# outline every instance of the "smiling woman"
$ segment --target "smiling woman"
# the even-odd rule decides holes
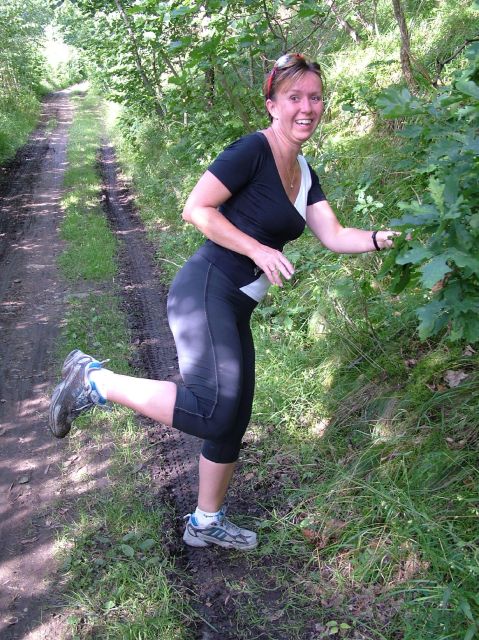
[[[55,435],[62,437],[68,433],[72,420],[87,408],[110,401],[130,407],[149,417],[201,438],[204,442],[199,464],[199,489],[197,510],[189,517],[183,539],[186,544],[197,547],[215,544],[228,548],[251,549],[257,545],[256,533],[237,527],[225,517],[224,501],[251,414],[255,381],[255,354],[250,325],[251,315],[271,284],[280,286],[293,275],[294,267],[282,252],[286,243],[299,237],[307,224],[324,245],[337,252],[356,253],[391,247],[391,231],[376,232],[342,227],[328,203],[316,174],[300,153],[302,144],[313,135],[323,113],[322,84],[319,66],[297,53],[278,59],[265,83],[265,102],[271,123],[268,128],[247,135],[233,143],[220,154],[194,187],[184,207],[183,218],[197,227],[208,238],[177,274],[169,292],[168,315],[177,348],[182,384],[121,376],[103,368],[100,362],[76,350],[70,354],[64,364],[64,381],[54,390],[49,423]]]

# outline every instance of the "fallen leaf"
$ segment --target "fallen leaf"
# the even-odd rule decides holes
[[[314,542],[317,538],[319,533],[311,529],[305,528],[303,528],[302,531],[303,536],[309,541]]]
[[[450,388],[456,387],[469,376],[462,370],[456,370],[458,371],[451,370],[447,370],[444,376],[444,380]]]
[[[124,544],[123,544],[119,546],[124,555],[131,558],[134,557],[135,553],[134,549],[130,545]]]
[[[156,543],[154,539],[146,539],[146,540],[142,542],[139,546],[140,550],[144,552],[145,551],[147,551],[156,545]]]

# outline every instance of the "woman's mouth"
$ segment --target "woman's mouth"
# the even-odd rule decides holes
[[[303,127],[307,127],[311,125],[313,121],[312,119],[297,119],[299,120],[295,120],[295,123],[300,126]]]

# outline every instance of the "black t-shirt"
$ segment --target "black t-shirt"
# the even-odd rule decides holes
[[[255,132],[239,139],[226,148],[209,167],[209,171],[219,179],[232,194],[231,198],[220,206],[219,210],[234,226],[265,245],[281,251],[286,243],[299,237],[304,230],[305,220],[288,197],[282,183],[268,140],[262,132]],[[237,286],[241,288],[259,277],[260,273],[253,261],[243,255],[220,246],[208,239],[197,252],[223,270]],[[307,198],[307,206],[326,199],[316,174],[308,164],[311,177],[311,185]]]

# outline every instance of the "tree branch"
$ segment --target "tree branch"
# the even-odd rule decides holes
[[[335,0],[324,0],[326,4],[331,10],[340,26],[344,30],[348,33],[355,43],[359,43],[361,40],[361,38],[357,32],[347,20],[343,18],[336,4]]]
[[[468,44],[479,41],[479,37],[475,37],[466,40],[461,46],[456,49],[456,50],[450,57],[443,60],[442,61],[436,58],[436,68],[437,72],[436,77],[432,84],[435,87],[437,87],[442,71],[447,64],[453,60],[466,48]]]
[[[281,41],[283,45],[282,49],[284,50],[286,48],[287,42],[280,28],[280,35],[276,32],[273,26],[270,15],[267,8],[265,0],[262,0],[263,7],[265,16],[270,30],[273,35],[276,39]]]
[[[319,23],[304,37],[300,40],[295,43],[294,44],[291,48],[291,50],[300,50],[302,43],[309,40],[312,35],[319,29],[323,26],[329,16],[329,12],[328,14],[324,19],[324,20]]]
[[[158,99],[156,92],[143,67],[136,38],[128,17],[120,1],[121,0],[113,0],[119,12],[131,41],[133,48],[133,53],[137,69],[143,84],[148,93],[155,100],[155,108],[158,114],[159,115],[164,116],[164,110]]]

